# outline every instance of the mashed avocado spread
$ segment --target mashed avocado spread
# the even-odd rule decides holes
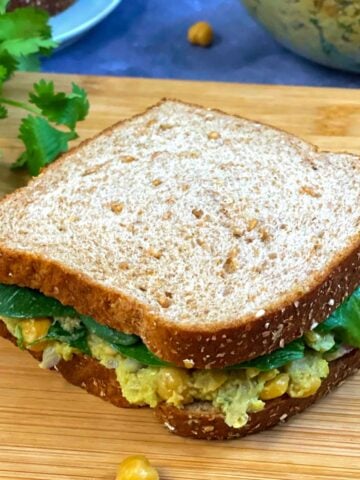
[[[124,397],[132,404],[155,407],[163,401],[180,408],[195,401],[209,401],[222,412],[228,425],[239,429],[247,423],[249,413],[263,410],[266,401],[286,395],[296,398],[304,398],[315,394],[329,373],[329,361],[346,352],[349,346],[360,348],[360,288],[323,323],[300,339],[271,354],[252,361],[220,370],[181,369],[162,361],[149,352],[137,337],[123,334],[100,324],[89,318],[80,316],[52,299],[48,305],[42,297],[42,310],[34,311],[34,300],[42,294],[25,289],[0,285],[0,319],[17,339],[19,347],[43,352],[42,368],[51,368],[60,360],[70,360],[74,354],[91,355],[107,368],[114,369]],[[44,306],[53,315],[45,316]],[[62,317],[60,308],[67,309]]]

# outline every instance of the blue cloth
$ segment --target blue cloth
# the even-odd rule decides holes
[[[43,70],[51,72],[125,76],[155,77],[239,82],[350,87],[360,87],[360,76],[323,67],[299,57],[283,48],[252,19],[238,0],[124,0],[110,16],[75,43],[59,51],[43,62]],[[206,20],[211,23],[216,33],[214,45],[208,49],[190,46],[186,39],[187,28],[198,20]]]

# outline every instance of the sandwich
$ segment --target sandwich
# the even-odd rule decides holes
[[[304,410],[360,368],[360,160],[356,155],[322,152],[292,135],[253,121],[173,100],[164,100],[140,115],[121,122],[67,153],[23,187],[0,201],[0,335],[28,351],[43,367],[59,371],[66,380],[119,407],[151,407],[167,429],[180,435],[206,439],[226,439],[239,437],[269,428]]]

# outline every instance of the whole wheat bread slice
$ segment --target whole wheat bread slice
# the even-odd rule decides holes
[[[360,160],[354,155],[317,152],[313,146],[279,130],[224,113],[174,101],[164,101],[142,114],[117,124],[63,156],[26,187],[6,197],[0,204],[0,282],[17,284],[37,289],[106,324],[125,332],[138,334],[156,355],[181,366],[222,367],[265,354],[284,345],[326,318],[360,283]]]
[[[320,388],[315,395],[303,399],[284,396],[267,402],[264,410],[249,415],[249,419],[246,425],[239,429],[230,427],[225,423],[223,415],[208,402],[197,402],[181,409],[165,404],[160,404],[155,410],[156,417],[172,432],[182,436],[210,440],[218,440],[238,438],[270,428],[281,422],[288,420],[292,416],[301,412],[327,394],[360,368],[360,350],[353,350],[352,352],[341,358],[330,363],[330,374],[322,383]],[[59,363],[56,369],[67,381],[86,390],[86,391],[107,401],[118,407],[133,408],[122,395],[121,390],[114,371],[103,366],[95,359],[85,356],[74,355],[73,359],[67,362],[63,360]],[[7,330],[4,324],[0,321],[0,336],[8,339],[16,345],[16,340]],[[41,360],[42,353],[28,351],[36,360]]]

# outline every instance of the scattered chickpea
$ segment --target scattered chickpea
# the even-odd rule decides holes
[[[150,463],[146,457],[142,455],[134,455],[126,458],[122,461],[118,469],[116,480],[159,480],[159,475],[156,469],[150,465]]]
[[[204,21],[201,21],[194,24],[189,28],[187,37],[189,42],[194,45],[198,45],[203,47],[207,47],[211,45],[213,40],[213,30],[210,24]]]

